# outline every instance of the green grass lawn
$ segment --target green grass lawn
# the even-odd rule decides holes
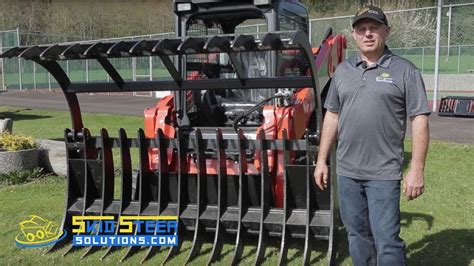
[[[63,140],[64,133],[64,129],[71,127],[71,122],[69,112],[53,111],[45,109],[37,109],[6,107],[0,107],[0,119],[9,117],[14,120],[13,131],[16,134],[22,134],[31,135],[37,138],[46,139],[54,139]],[[135,136],[138,129],[143,127],[143,117],[134,116],[82,113],[84,126],[88,128],[93,135],[98,135],[101,128],[106,128],[111,136],[117,136],[119,128],[124,128],[127,132],[129,136]]]
[[[440,142],[431,142],[425,171],[426,181],[425,195],[411,202],[401,197],[402,225],[402,237],[407,243],[408,264],[413,265],[474,265],[474,221],[472,217],[474,210],[474,181],[471,176],[474,171],[474,146]],[[65,249],[45,255],[45,248],[35,249],[20,249],[14,245],[14,239],[20,232],[18,223],[29,218],[29,214],[36,214],[59,223],[62,217],[65,195],[65,178],[52,176],[26,184],[0,187],[0,242],[2,246],[0,253],[0,263],[8,265],[29,264],[79,264],[84,265],[117,264],[126,251],[125,247],[114,253],[103,261],[98,260],[104,252],[103,249],[81,260],[83,250],[61,257]],[[0,118],[14,116],[14,133],[29,134],[39,138],[57,139],[62,137],[63,128],[69,126],[69,116],[67,112],[0,107]],[[123,127],[132,131],[141,126],[142,122],[140,117],[135,117],[93,114],[84,114],[84,121],[95,136],[101,127],[110,128],[111,135],[116,135],[116,129]],[[312,254],[312,265],[326,265],[325,242],[315,242]],[[340,242],[337,262],[341,265],[351,265],[344,233],[340,231]],[[297,265],[301,264],[301,241],[291,241],[289,254],[290,264]],[[278,248],[276,242],[266,250],[266,265],[275,265],[278,260]],[[229,244],[225,245],[219,264],[226,265],[230,263],[233,247],[232,243],[233,237],[229,235]],[[187,257],[191,241],[185,241],[181,253],[170,262],[181,265]],[[253,263],[256,246],[246,245],[243,264]],[[206,262],[212,245],[207,244],[202,248],[203,254],[194,261],[198,266]],[[123,263],[129,265],[139,263],[145,253],[144,248]],[[147,264],[161,263],[167,252],[162,251],[153,257]],[[411,147],[409,139],[406,143],[406,157],[411,157]]]

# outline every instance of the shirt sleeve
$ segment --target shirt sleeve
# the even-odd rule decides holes
[[[339,113],[340,108],[340,104],[337,86],[337,69],[336,72],[331,80],[330,86],[329,87],[327,96],[325,100],[324,107],[325,108],[329,111],[335,113]]]
[[[431,112],[429,108],[426,94],[425,87],[421,74],[415,67],[409,71],[408,77],[405,83],[405,93],[406,111],[408,116],[411,117],[418,115],[425,114],[430,114]]]

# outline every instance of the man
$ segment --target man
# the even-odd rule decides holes
[[[386,16],[380,8],[373,6],[366,6],[358,11],[352,22],[352,35],[358,47],[358,55],[343,62],[337,69],[331,83],[325,105],[327,110],[323,126],[319,153],[314,174],[317,185],[322,189],[327,187],[328,172],[327,161],[331,145],[338,139],[337,158],[338,191],[341,218],[348,233],[349,249],[354,265],[406,265],[405,244],[399,236],[400,230],[400,181],[402,176],[403,150],[407,116],[411,119],[412,127],[412,159],[410,168],[403,181],[403,191],[409,200],[419,197],[424,191],[424,168],[429,138],[428,119],[430,112],[421,75],[414,65],[408,61],[392,54],[385,44],[390,32]]]

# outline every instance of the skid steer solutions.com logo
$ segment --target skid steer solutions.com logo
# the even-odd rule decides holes
[[[118,222],[115,221],[114,216],[72,216],[73,231],[73,240],[72,244],[75,246],[178,246],[178,241],[177,233],[178,227],[177,216],[120,216]]]
[[[67,233],[66,231],[60,231],[57,223],[48,220],[36,215],[30,215],[30,219],[20,222],[19,225],[21,232],[16,236],[15,241],[16,245],[23,248],[37,248],[46,246],[51,245],[57,242],[62,240],[66,237]]]

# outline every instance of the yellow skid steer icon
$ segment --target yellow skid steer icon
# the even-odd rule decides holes
[[[38,216],[34,215],[30,215],[31,219],[20,223],[20,228],[24,236],[28,242],[34,242],[39,241],[46,240],[57,237],[58,229],[59,229],[56,223],[47,220]]]

